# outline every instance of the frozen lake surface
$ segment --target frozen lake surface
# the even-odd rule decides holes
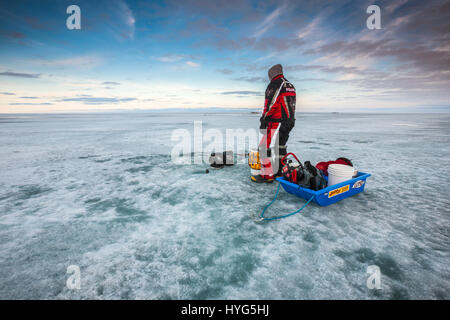
[[[415,299],[450,299],[450,147],[450,114],[299,114],[288,144],[288,150],[313,163],[335,159],[342,156],[352,159],[356,168],[372,174],[363,193],[327,207],[311,204],[300,214],[274,222],[258,223],[254,219],[275,194],[276,184],[254,185],[249,179],[249,168],[245,163],[200,175],[193,172],[206,169],[207,165],[178,165],[171,162],[170,152],[175,142],[170,140],[174,128],[192,131],[194,120],[202,120],[204,129],[257,128],[259,115],[247,113],[145,113],[22,115],[0,115],[0,298],[37,299]],[[283,214],[296,210],[305,202],[281,190],[278,200],[271,208],[267,215]],[[71,290],[66,287],[68,265],[78,265],[81,271],[81,290]],[[377,265],[381,270],[381,290],[371,290],[366,287],[368,265]]]

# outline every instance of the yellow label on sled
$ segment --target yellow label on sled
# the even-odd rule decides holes
[[[348,191],[349,191],[349,185],[344,186],[333,190],[328,193],[328,198],[330,198],[332,197]]]

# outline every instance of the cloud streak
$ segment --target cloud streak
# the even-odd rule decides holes
[[[233,70],[225,68],[221,69],[217,69],[216,72],[226,75],[229,75],[234,73]]]
[[[222,95],[245,95],[258,96],[262,96],[263,94],[263,93],[255,91],[224,91],[226,92],[221,92]]]
[[[258,27],[258,31],[255,32],[254,35],[255,38],[259,38],[275,25],[276,20],[278,19],[285,9],[285,6],[283,5],[274,10],[272,13],[270,13]]]
[[[6,72],[0,72],[0,76],[14,77],[25,78],[33,78],[31,79],[39,78],[40,76],[40,74],[23,73],[13,72],[8,71]]]
[[[200,66],[200,64],[198,63],[196,63],[192,61],[187,61],[186,64],[187,65],[191,67],[192,67],[196,68]]]
[[[91,69],[99,65],[103,62],[103,59],[98,56],[94,55],[85,55],[81,56],[76,56],[67,58],[53,59],[38,59],[30,61],[30,63],[37,64],[45,67],[64,68]]]
[[[15,31],[6,32],[4,31],[0,31],[0,35],[4,36],[8,38],[15,39],[22,39],[26,38],[26,35],[24,33]]]
[[[10,103],[7,105],[16,106],[40,106],[49,105],[53,105],[53,103],[46,102],[42,103],[24,103],[18,102],[16,103]]]
[[[89,105],[95,105],[112,104],[116,104],[128,102],[138,100],[135,98],[122,98],[100,97],[77,97],[75,98],[66,98],[58,100],[58,101],[63,102],[78,102]]]

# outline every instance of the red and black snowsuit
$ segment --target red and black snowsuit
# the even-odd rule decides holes
[[[276,154],[276,159],[282,158],[287,152],[285,147],[289,137],[289,133],[295,125],[295,117],[296,95],[294,86],[282,75],[278,75],[272,79],[267,88],[265,94],[265,104],[262,117],[260,119],[260,129],[266,129],[259,146],[261,161],[261,176],[266,179],[272,179],[277,172],[281,170],[279,159],[276,163],[277,168],[273,167],[275,163],[271,161],[271,148]]]

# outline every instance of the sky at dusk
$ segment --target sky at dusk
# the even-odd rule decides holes
[[[297,89],[297,111],[387,111],[392,110],[450,112],[450,2],[429,0],[338,1],[252,1],[238,0],[216,1],[209,0],[157,1],[114,0],[102,1],[0,1],[0,113],[90,111],[124,109],[211,108],[263,108],[265,89],[268,83],[267,68],[281,62],[286,77]],[[366,8],[373,3],[381,8],[381,30],[368,30]],[[67,7],[74,4],[81,8],[81,30],[67,30]]]

